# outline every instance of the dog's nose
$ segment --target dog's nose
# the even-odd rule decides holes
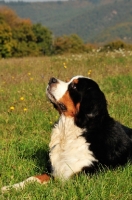
[[[57,79],[53,77],[49,80],[49,84],[56,83],[57,83]]]

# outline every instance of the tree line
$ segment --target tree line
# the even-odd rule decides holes
[[[72,53],[77,53],[88,52],[98,47],[97,45],[89,44],[84,44],[83,40],[77,35],[73,34],[69,36],[65,35],[60,37],[54,38],[52,32],[47,28],[41,25],[40,23],[34,24],[28,19],[22,19],[12,10],[7,7],[0,7],[0,57],[6,58],[9,57],[17,57],[32,56],[51,55],[55,54]],[[102,49],[102,50],[111,49],[113,47],[115,48],[126,47],[126,45],[122,42],[117,41],[117,45],[116,45],[112,43],[112,47],[108,49],[109,44],[105,45]]]

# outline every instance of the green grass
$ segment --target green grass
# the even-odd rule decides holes
[[[45,91],[48,80],[52,75],[63,80],[67,80],[78,73],[88,77],[88,71],[92,70],[90,77],[97,81],[107,97],[109,111],[112,116],[122,123],[132,128],[132,59],[131,52],[103,53],[95,52],[91,54],[77,55],[69,55],[49,57],[9,59],[1,59],[0,62],[0,153],[1,157],[0,162],[0,173],[1,177],[0,182],[0,187],[11,184],[16,183],[36,174],[40,174],[47,171],[48,144],[50,140],[50,135],[52,126],[58,117],[58,115],[48,101],[45,95]],[[30,200],[57,199],[65,200],[69,199],[76,200],[86,199],[91,200],[132,200],[132,167],[129,163],[123,168],[120,167],[114,170],[105,170],[100,172],[92,177],[81,174],[68,181],[64,182],[57,180],[46,185],[32,184],[28,185],[24,190],[17,191],[13,190],[4,194],[0,194],[0,200],[21,200],[26,199]],[[65,69],[63,63],[66,63],[67,68]],[[9,109],[14,106],[14,110]],[[27,111],[23,111],[26,107]],[[24,99],[20,100],[22,96]]]

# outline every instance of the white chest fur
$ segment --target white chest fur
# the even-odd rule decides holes
[[[53,129],[51,137],[51,141],[49,145],[50,149],[50,158],[53,171],[53,176],[56,177],[67,179],[74,174],[80,172],[82,168],[88,166],[92,165],[93,161],[96,161],[92,153],[89,149],[90,144],[86,142],[85,138],[81,136],[83,131],[83,130],[78,127],[74,125],[74,119],[71,117],[66,117],[62,114],[61,116],[58,123]]]

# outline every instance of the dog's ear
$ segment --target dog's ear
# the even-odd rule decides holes
[[[83,95],[82,93],[82,97],[80,105],[78,112],[75,117],[75,121],[76,125],[77,125],[82,128],[86,127],[90,124],[89,123],[93,121],[101,116],[105,115],[107,112],[107,103],[104,95],[102,91],[98,88],[89,88]]]

